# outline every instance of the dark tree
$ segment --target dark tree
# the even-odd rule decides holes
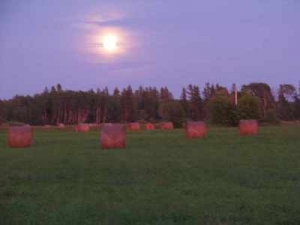
[[[189,102],[187,98],[187,92],[185,88],[183,88],[182,91],[180,99],[180,104],[181,102],[182,107],[187,118],[191,117],[190,116],[190,109]]]
[[[265,115],[267,110],[274,109],[275,107],[275,100],[270,88],[269,85],[268,85],[264,83],[250,83],[250,84],[242,86],[242,92],[245,92],[251,95],[258,97],[260,100],[260,106],[263,118]]]
[[[195,85],[189,85],[188,88],[188,93],[189,99],[190,105],[189,103],[190,109],[190,110],[189,114],[191,118],[191,119],[196,121],[198,120],[202,120],[204,116],[204,112],[202,99],[201,99],[199,87]]]

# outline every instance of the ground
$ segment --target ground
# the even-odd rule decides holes
[[[68,224],[72,225],[95,224],[159,224],[163,225],[174,224],[214,224],[218,225],[237,224],[300,224],[300,127],[295,126],[279,127],[262,127],[259,135],[254,137],[240,137],[236,128],[211,128],[207,139],[186,140],[183,130],[167,131],[146,131],[128,134],[128,148],[123,150],[101,150],[99,146],[99,133],[95,131],[86,133],[58,130],[35,132],[35,142],[32,148],[24,149],[10,149],[5,146],[6,133],[0,131],[0,224]]]

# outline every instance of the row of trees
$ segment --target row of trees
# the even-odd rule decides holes
[[[79,91],[63,90],[60,84],[53,86],[50,90],[46,87],[43,93],[32,96],[16,96],[9,100],[0,100],[0,123],[12,121],[24,122],[35,125],[54,124],[62,123],[67,124],[75,124],[84,122],[88,123],[121,122],[146,121],[154,122],[164,120],[173,121],[177,127],[187,120],[206,120],[219,125],[236,125],[239,119],[256,119],[267,122],[274,123],[280,120],[300,120],[300,97],[293,85],[287,84],[280,85],[277,94],[272,93],[271,88],[266,83],[251,83],[247,85],[243,85],[240,91],[238,91],[238,101],[235,105],[235,95],[234,88],[230,90],[223,86],[206,83],[202,91],[195,85],[190,85],[182,90],[180,99],[175,99],[167,87],[159,89],[152,87],[141,87],[135,91],[130,86],[121,90],[116,87],[111,94],[107,88],[87,91],[88,92]]]

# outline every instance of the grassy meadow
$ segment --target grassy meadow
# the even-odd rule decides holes
[[[35,132],[35,144],[27,149],[9,149],[6,145],[6,132],[0,131],[0,225],[13,224],[66,224],[73,225],[96,224],[158,224],[162,225],[177,224],[213,224],[218,225],[241,224],[300,224],[300,126],[261,127],[259,135],[251,137],[240,137],[236,128],[211,128],[207,139],[186,140],[182,129],[171,131],[145,131],[128,134],[128,148],[121,150],[101,150],[99,143],[99,132],[79,133],[61,130],[39,130]]]

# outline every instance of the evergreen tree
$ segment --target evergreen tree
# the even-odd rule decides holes
[[[183,88],[182,91],[180,99],[180,103],[181,103],[183,109],[186,116],[189,117],[190,111],[189,103],[187,97],[187,92],[185,88]]]
[[[199,120],[203,120],[204,114],[203,103],[200,95],[200,91],[198,86],[189,84],[188,88],[189,102],[190,102],[189,107],[190,105],[190,115],[191,119],[196,121]]]

